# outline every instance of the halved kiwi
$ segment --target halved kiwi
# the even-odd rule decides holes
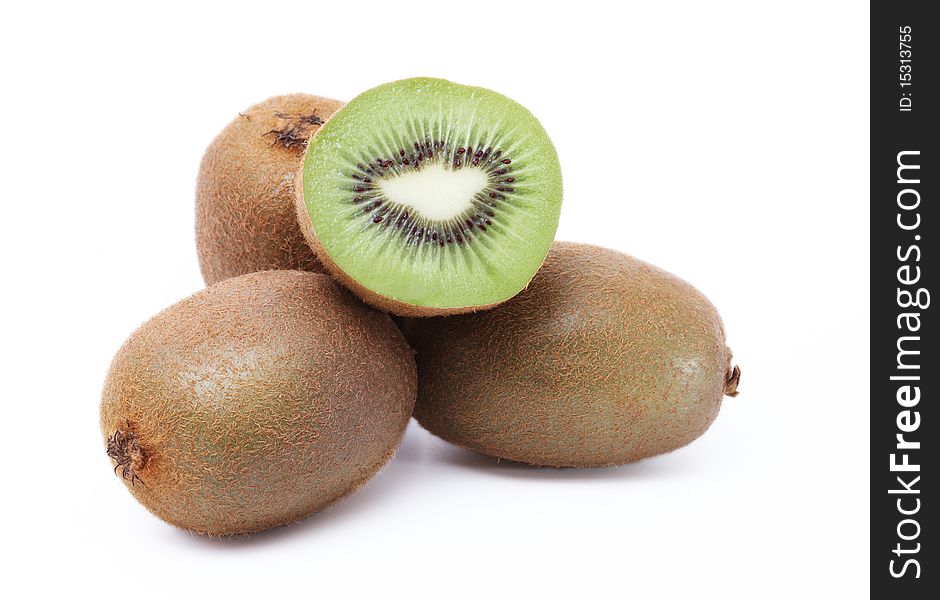
[[[498,304],[516,295],[526,286],[547,255],[557,228],[562,196],[561,174],[557,155],[548,135],[533,115],[518,103],[493,91],[438,79],[414,78],[381,85],[358,96],[332,116],[311,139],[301,169],[302,185],[296,186],[298,219],[306,239],[328,271],[372,305],[402,316],[428,316],[468,312]]]

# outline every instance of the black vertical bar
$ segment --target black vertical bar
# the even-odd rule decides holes
[[[935,464],[940,461],[940,413],[937,409],[940,366],[935,349],[937,326],[930,296],[938,279],[935,244],[938,164],[936,114],[940,109],[935,83],[940,74],[936,50],[940,27],[929,15],[930,2],[876,1],[871,9],[871,153],[870,157],[871,203],[871,577],[873,597],[914,599],[938,597],[936,544],[934,496],[926,490],[937,486]]]

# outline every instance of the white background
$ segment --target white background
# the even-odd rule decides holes
[[[869,20],[867,2],[536,2],[308,2],[287,5],[269,1],[215,6],[121,2],[108,8],[80,2],[0,8],[0,167],[2,171],[2,343],[3,593],[7,597],[38,597],[54,590],[72,597],[297,597],[742,598],[856,598],[867,596],[869,573],[869,186]],[[552,136],[563,163],[565,198],[558,238],[610,246],[656,263],[700,287],[720,309],[742,374],[740,397],[726,400],[717,422],[700,440],[672,454],[615,469],[539,470],[493,461],[447,445],[412,424],[397,457],[368,486],[334,508],[289,528],[228,542],[194,537],[160,522],[134,501],[111,471],[98,428],[98,401],[110,358],[131,331],[157,311],[202,287],[193,243],[194,182],[201,152],[238,110],[274,94],[300,91],[347,99],[379,83],[418,74],[497,89],[532,109]]]

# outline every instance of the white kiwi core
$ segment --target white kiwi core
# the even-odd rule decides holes
[[[448,169],[443,163],[433,163],[419,170],[406,172],[396,177],[380,180],[379,185],[383,194],[390,200],[401,205],[408,206],[427,219],[431,220],[446,221],[462,214],[472,206],[474,197],[488,185],[488,176],[480,168],[462,168],[454,170]]]

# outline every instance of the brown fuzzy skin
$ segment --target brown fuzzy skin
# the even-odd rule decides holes
[[[307,211],[302,184],[295,186],[295,201],[296,219],[301,231],[308,245],[319,258],[324,270],[368,304],[378,309],[400,317],[426,317],[463,314],[490,309],[499,303],[476,306],[454,307],[435,307],[412,305],[375,292],[367,288],[345,273],[331,258],[329,254],[319,241]],[[296,182],[303,182],[303,163],[301,162],[295,177]]]
[[[296,271],[265,271],[225,280],[159,313],[130,336],[114,358],[104,388],[100,414],[102,431],[115,471],[138,500],[162,520],[196,533],[218,536],[250,533],[290,523],[331,505],[364,483],[393,455],[403,435],[416,397],[416,373],[413,353],[389,317],[367,307],[325,275]]]
[[[322,272],[322,267],[305,241],[297,224],[294,209],[294,178],[309,138],[343,103],[336,100],[304,94],[293,94],[273,97],[244,111],[218,135],[205,152],[198,175],[196,197],[196,239],[200,268],[207,286],[230,277],[257,271],[275,269],[295,269]]]
[[[419,392],[414,415],[421,425],[443,439],[488,455],[536,465],[563,467],[590,467],[622,464],[674,450],[701,436],[716,417],[724,394],[735,395],[740,370],[732,367],[720,317],[708,300],[689,284],[653,266],[626,255],[593,246],[556,242],[541,269],[524,292],[493,310],[470,315],[408,321],[403,329],[417,353]]]

